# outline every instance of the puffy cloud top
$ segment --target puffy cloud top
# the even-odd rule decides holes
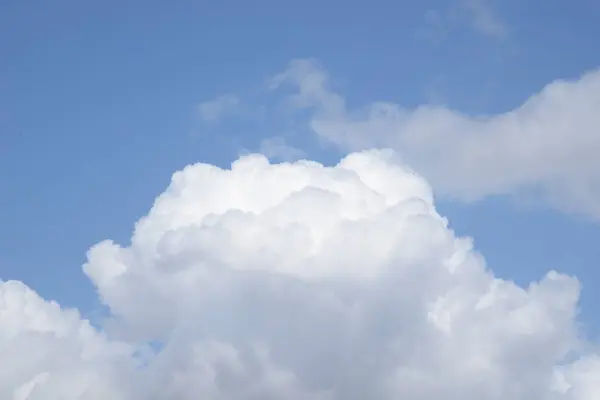
[[[170,186],[156,200],[148,215],[139,221],[127,248],[106,240],[91,248],[84,269],[112,314],[101,332],[92,327],[73,310],[63,310],[56,303],[46,302],[20,282],[0,282],[0,398],[21,400],[74,399],[321,399],[325,400],[376,399],[491,399],[590,400],[600,398],[600,361],[588,348],[577,329],[576,316],[579,286],[576,279],[553,272],[526,288],[494,276],[468,238],[457,238],[436,210],[430,185],[398,161],[391,151],[368,151],[349,155],[333,168],[309,161],[273,164],[260,154],[242,157],[226,170],[204,164],[191,165],[174,174]]]

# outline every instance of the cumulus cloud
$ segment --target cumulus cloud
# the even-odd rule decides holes
[[[224,94],[212,100],[200,103],[198,109],[201,118],[204,122],[213,123],[218,122],[223,118],[230,115],[236,111],[240,105],[240,101],[237,96],[230,94]]]
[[[242,156],[228,170],[205,164],[190,165],[173,175],[170,185],[138,223],[127,247],[106,240],[90,248],[83,268],[112,314],[100,332],[74,312],[40,298],[20,282],[0,282],[0,398],[21,400],[74,399],[246,399],[349,400],[353,399],[570,400],[594,400],[600,397],[600,360],[587,350],[576,320],[579,283],[575,278],[553,272],[524,288],[495,276],[469,239],[455,236],[445,219],[435,211],[431,186],[398,160],[392,151],[353,152],[331,168],[308,160],[272,165],[263,155]]]
[[[271,88],[293,87],[295,92],[288,99],[293,107],[311,110],[309,125],[313,132],[344,149],[353,151],[374,147],[390,147],[397,151],[400,157],[430,182],[438,194],[468,201],[474,201],[490,195],[512,195],[534,197],[562,211],[600,218],[600,133],[599,129],[600,89],[600,70],[592,71],[573,81],[558,80],[549,84],[517,108],[508,112],[494,115],[468,115],[443,106],[425,105],[410,109],[392,103],[376,102],[359,109],[349,109],[343,96],[328,87],[328,74],[315,60],[292,61],[287,70],[273,78]]]
[[[0,398],[18,400],[47,399],[128,399],[127,382],[121,379],[124,374],[134,370],[131,357],[133,349],[127,344],[109,340],[102,334],[98,332],[74,310],[62,310],[57,303],[45,301],[22,283],[14,281],[0,282],[0,392]]]

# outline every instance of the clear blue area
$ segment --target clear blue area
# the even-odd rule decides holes
[[[417,33],[428,28],[424,18],[428,10],[451,12],[448,0],[425,2],[368,1],[222,1],[29,1],[3,0],[0,4],[0,279],[22,279],[45,297],[79,308],[92,317],[98,309],[96,295],[80,269],[89,246],[107,237],[126,244],[134,222],[148,210],[155,196],[165,188],[172,172],[191,162],[204,161],[225,166],[238,155],[239,145],[254,149],[262,138],[276,133],[277,126],[232,121],[208,131],[200,127],[194,117],[196,104],[227,92],[256,93],[266,77],[283,70],[290,59],[311,56],[320,60],[352,104],[359,105],[375,100],[388,100],[411,106],[425,102],[432,90],[448,105],[467,113],[495,113],[513,108],[554,78],[573,78],[600,65],[600,3],[593,0],[548,0],[544,2],[489,1],[510,32],[506,39],[495,39],[474,31],[466,17],[450,23],[435,41]],[[588,223],[538,208],[520,209],[506,200],[494,199],[471,205],[440,203],[440,212],[448,216],[459,233],[472,235],[495,272],[522,283],[538,278],[551,268],[578,275],[584,283],[583,315],[593,335],[600,333],[600,316],[593,306],[600,300],[594,289],[600,284],[598,273],[600,224]],[[339,155],[317,149],[309,137],[304,146],[315,150],[314,157],[330,162]]]

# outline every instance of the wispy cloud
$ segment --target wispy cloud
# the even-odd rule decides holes
[[[507,26],[500,18],[491,6],[489,0],[461,0],[462,6],[470,15],[472,26],[476,31],[484,35],[497,39],[503,39],[507,37],[509,30]]]
[[[237,96],[230,94],[224,94],[212,100],[206,101],[199,104],[198,109],[201,118],[204,122],[213,123],[218,122],[223,118],[237,112],[240,105],[240,100]]]
[[[424,14],[423,25],[419,27],[416,33],[417,38],[424,39],[436,45],[442,41],[446,33],[446,18],[441,11],[434,9],[430,9]]]
[[[289,144],[285,138],[278,136],[262,140],[259,148],[259,152],[270,159],[286,161],[293,161],[305,156],[305,152]]]
[[[491,0],[459,0],[454,6],[446,9],[430,9],[423,15],[423,25],[416,31],[416,36],[427,40],[434,44],[438,44],[458,26],[468,26],[476,33],[495,40],[503,40],[508,37],[510,30],[507,24],[501,19],[496,10],[492,7]]]
[[[575,81],[557,81],[549,83],[544,89],[510,112],[487,116],[468,115],[444,106],[424,104],[415,108],[407,108],[388,102],[374,102],[358,109],[349,108],[343,95],[330,88],[327,71],[313,60],[295,60],[286,71],[275,78],[278,84],[286,83],[297,89],[291,96],[292,103],[303,109],[302,115],[309,111],[307,124],[316,135],[345,150],[353,150],[377,147],[389,147],[395,149],[401,157],[429,180],[439,194],[466,201],[473,201],[492,195],[532,196],[559,210],[600,219],[600,160],[597,156],[600,150],[598,107],[600,103],[600,70],[591,71]]]

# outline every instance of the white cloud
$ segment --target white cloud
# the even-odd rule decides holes
[[[600,218],[600,113],[600,70],[589,72],[576,81],[554,81],[513,111],[500,114],[471,116],[442,106],[424,105],[411,110],[392,103],[376,102],[356,110],[349,110],[342,95],[333,91],[327,86],[328,78],[326,71],[312,60],[295,60],[286,71],[274,78],[274,88],[287,83],[299,90],[289,98],[295,106],[314,110],[308,123],[316,134],[345,149],[355,150],[373,147],[390,147],[396,150],[403,160],[428,179],[438,194],[471,201],[490,195],[532,195],[559,210]]]
[[[86,321],[82,321],[75,310],[63,310],[55,303],[46,302],[22,283],[14,281],[0,282],[0,384],[0,398],[17,400],[60,399],[70,400],[79,399],[128,399],[127,382],[121,381],[121,377],[133,367],[131,356],[132,349],[127,345],[109,341],[89,325]]]
[[[434,208],[431,187],[406,167],[389,150],[350,154],[334,168],[309,161],[271,165],[263,155],[241,157],[227,170],[204,164],[191,165],[173,175],[170,185],[156,200],[148,215],[138,222],[128,248],[106,240],[90,249],[84,270],[115,317],[107,326],[108,336],[93,329],[73,311],[61,310],[56,304],[45,302],[20,282],[0,282],[0,398],[24,400],[73,399],[201,399],[214,400],[311,399],[320,400],[397,399],[594,400],[600,397],[600,360],[586,351],[576,321],[579,281],[554,272],[525,288],[494,276],[467,238],[457,238]],[[163,350],[154,355],[143,352],[142,344],[150,339],[162,343]]]
[[[211,123],[219,122],[223,118],[237,111],[240,105],[240,101],[237,96],[230,94],[224,94],[212,100],[200,103],[198,107],[199,114],[203,121]]]

